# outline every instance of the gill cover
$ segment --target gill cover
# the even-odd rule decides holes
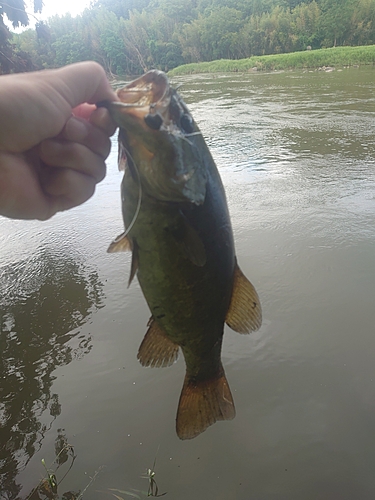
[[[202,145],[204,143],[199,130],[182,99],[170,85],[167,77],[163,72],[152,70],[116,92],[121,102],[106,103],[111,115],[120,128],[119,141],[127,153],[127,160],[130,168],[138,170],[144,192],[160,201],[179,202],[190,202],[198,205],[204,202],[207,183],[205,162]]]

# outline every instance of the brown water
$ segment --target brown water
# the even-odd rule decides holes
[[[93,199],[84,205],[44,223],[0,220],[1,363],[0,368],[0,499],[25,499],[45,473],[41,460],[50,466],[64,441],[73,445],[77,458],[58,490],[59,494],[82,491],[96,471],[100,472],[83,497],[95,500],[111,498],[111,487],[145,498],[138,490],[147,491],[148,481],[140,476],[154,464],[159,491],[172,500],[374,499],[375,495],[375,108],[375,71],[372,67],[331,72],[294,72],[261,74],[176,77],[175,83],[184,83],[182,92],[214,155],[226,187],[240,266],[255,284],[262,301],[265,320],[260,331],[248,337],[226,330],[222,359],[236,403],[236,420],[218,423],[192,441],[179,441],[174,432],[175,415],[185,369],[182,359],[169,369],[146,369],[137,364],[136,353],[145,332],[149,313],[136,280],[127,290],[130,255],[105,253],[109,242],[122,231],[119,197],[121,174],[117,172],[115,146],[108,162],[108,175]],[[69,458],[56,474],[60,480],[70,465]],[[126,499],[132,496],[112,491]]]

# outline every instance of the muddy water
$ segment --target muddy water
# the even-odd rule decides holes
[[[236,420],[217,423],[193,441],[179,441],[174,432],[175,413],[185,371],[182,359],[168,369],[144,369],[136,361],[136,352],[146,330],[149,312],[136,281],[127,289],[130,255],[105,253],[109,242],[122,231],[115,145],[108,161],[108,175],[89,203],[44,223],[0,220],[0,303],[1,307],[0,420],[0,499],[25,499],[45,473],[41,460],[54,470],[53,461],[65,442],[72,445],[77,458],[58,489],[59,498],[73,498],[98,474],[84,496],[93,500],[111,498],[111,491],[122,498],[145,498],[149,482],[140,476],[154,465],[159,492],[172,500],[369,499],[375,497],[375,151],[375,71],[371,67],[330,72],[293,72],[265,74],[194,76],[175,79],[200,126],[216,160],[226,187],[240,266],[256,286],[263,304],[264,322],[260,331],[248,337],[226,330],[222,359],[236,404]],[[57,480],[63,477],[73,459],[64,450],[58,458]]]

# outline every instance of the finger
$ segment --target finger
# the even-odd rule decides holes
[[[56,73],[60,78],[55,87],[58,92],[63,96],[70,105],[72,109],[82,103],[87,102],[93,104],[102,100],[119,100],[112,89],[106,76],[104,69],[99,64],[92,61],[87,61],[66,66],[57,70]],[[77,76],[79,73],[79,79]]]
[[[97,109],[95,105],[94,104],[82,103],[76,107],[72,110],[73,115],[84,119],[89,120],[90,117],[92,113],[95,109]]]
[[[117,128],[116,123],[112,119],[109,112],[106,108],[101,107],[96,109],[92,112],[89,122],[99,128],[109,136],[112,136],[115,132]]]
[[[37,172],[34,168],[29,168],[27,159],[22,155],[16,155],[5,153],[0,153],[0,169],[1,173],[0,180],[0,214],[4,216],[16,219],[21,219],[48,218],[49,211],[48,200],[42,190]]]
[[[88,200],[94,194],[96,184],[95,179],[91,176],[89,176],[75,170],[63,168],[50,168],[45,173],[43,177],[43,190],[50,197],[51,212],[63,211],[72,208],[81,204]]]
[[[46,140],[40,145],[39,152],[41,160],[48,165],[54,167],[62,167],[74,170],[80,173],[93,177],[96,182],[100,182],[105,177],[106,169],[104,157],[95,153],[87,147],[76,142],[55,140],[55,139]]]
[[[72,114],[77,117],[87,120],[95,126],[99,128],[109,136],[113,135],[117,127],[116,123],[112,119],[109,112],[106,108],[102,107],[98,108],[94,105],[84,103],[72,109]]]
[[[81,144],[85,146],[95,153],[99,155],[104,159],[109,155],[111,144],[108,134],[104,132],[99,128],[93,125],[86,120],[72,116],[67,122],[62,132],[59,136],[59,139],[61,139]]]
[[[55,70],[49,70],[13,75],[2,76],[2,83],[0,97],[0,107],[3,118],[0,137],[0,150],[17,153],[26,151],[39,143],[44,139],[54,137],[58,135],[71,115],[72,109],[83,103],[87,102],[94,104],[99,101],[106,100],[113,101],[119,99],[111,88],[103,69],[99,64],[92,62],[83,62]]]
[[[98,108],[94,105],[83,103],[72,110],[73,116],[84,119],[90,122],[91,124],[100,129],[108,136],[112,136],[115,132],[117,128],[116,123],[112,119],[108,110],[104,107]]]

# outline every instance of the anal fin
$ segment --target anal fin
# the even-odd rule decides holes
[[[220,374],[216,377],[206,380],[197,382],[186,375],[179,402],[176,421],[176,430],[177,434],[180,439],[191,439],[197,436],[217,421],[222,420],[232,420],[235,416],[235,409],[233,400],[229,386],[223,369],[221,368]]]
[[[226,317],[226,324],[235,331],[244,334],[252,332],[260,328],[262,320],[262,314],[260,302],[258,295],[254,287],[236,264],[234,274],[234,279],[232,295],[230,305]]]
[[[140,346],[137,357],[140,362],[143,366],[158,367],[164,367],[172,365],[178,359],[178,354],[179,346],[171,341],[166,335],[161,327],[156,322],[152,316],[148,323],[149,327]]]

